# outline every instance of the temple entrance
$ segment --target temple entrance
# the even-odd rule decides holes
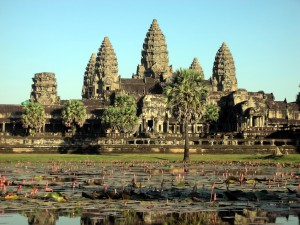
[[[149,131],[153,131],[153,120],[148,120],[147,125],[147,130]]]
[[[149,128],[153,128],[153,120],[148,120],[148,124],[147,122]]]

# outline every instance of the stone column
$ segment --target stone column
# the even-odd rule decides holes
[[[275,146],[275,140],[273,138],[271,141],[271,145],[274,146]]]
[[[253,117],[254,116],[250,115],[250,127],[253,127]]]
[[[262,127],[262,117],[261,116],[259,121],[260,123],[260,127]]]
[[[2,125],[2,131],[4,134],[5,130],[5,122],[3,122]]]
[[[154,117],[153,119],[152,122],[153,120],[153,125],[152,130],[153,128],[153,133],[157,133],[155,132],[157,131],[156,126],[157,125]]]
[[[142,132],[145,132],[147,128],[146,125],[146,120],[144,116],[142,119]]]
[[[166,124],[166,133],[169,133],[169,119],[167,119]]]

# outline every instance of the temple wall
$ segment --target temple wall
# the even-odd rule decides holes
[[[69,137],[44,138],[32,137],[6,137],[2,136],[0,139],[0,153],[77,153],[86,154],[115,153],[183,153],[183,140],[180,138],[157,139],[143,138],[85,138],[77,139]],[[195,154],[272,154],[277,147],[279,147],[282,153],[295,154],[300,152],[300,141],[289,139],[225,139],[217,138],[219,139],[208,138],[204,139],[194,138],[190,138],[190,153]]]

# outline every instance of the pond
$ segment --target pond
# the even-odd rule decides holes
[[[299,219],[297,215],[276,216],[273,214],[267,214],[258,210],[231,213],[231,216],[225,214],[229,213],[224,211],[221,213],[214,211],[204,211],[195,213],[164,213],[155,211],[151,212],[143,213],[124,211],[119,215],[113,213],[109,214],[106,212],[96,211],[92,213],[86,212],[82,212],[81,216],[55,212],[56,211],[42,211],[38,212],[16,213],[5,213],[0,216],[0,224],[13,225],[17,224],[20,225],[84,225],[98,224],[113,225],[145,224],[160,224],[164,225],[171,224],[210,224],[229,224],[272,224],[299,225]],[[254,217],[248,217],[251,213],[257,215]]]
[[[57,162],[40,163],[24,162],[13,163],[0,161],[0,189],[1,193],[0,204],[0,224],[117,224],[299,224],[300,206],[300,165],[283,163],[272,163],[262,164],[258,162],[196,162],[186,163],[161,160],[154,162],[95,162],[91,160],[84,160],[80,162],[63,161]]]

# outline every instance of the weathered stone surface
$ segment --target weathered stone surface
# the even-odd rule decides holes
[[[165,42],[165,37],[160,28],[158,24],[156,19],[154,19],[146,35],[143,46],[142,54],[141,65],[138,65],[137,70],[137,74],[133,77],[138,78],[151,77],[161,79],[165,79],[169,78],[172,74],[172,68],[169,64],[169,60],[166,41]]]
[[[171,116],[167,111],[167,106],[163,96],[161,95],[147,94],[143,99],[143,105],[141,118],[142,118],[141,124],[142,132],[149,133],[158,133],[167,132],[168,128],[169,125],[167,124],[168,118],[172,117]]]
[[[118,74],[118,64],[116,55],[108,37],[105,37],[99,49],[98,54],[92,54],[84,74],[82,93],[83,102],[87,109],[88,119],[80,134],[95,136],[106,136],[105,130],[101,123],[101,115],[116,94],[129,94],[135,97],[138,108],[137,114],[139,118],[139,130],[135,135],[139,137],[182,137],[183,129],[182,125],[170,114],[163,97],[163,87],[167,79],[172,76],[172,68],[169,64],[166,40],[155,18],[146,34],[142,51],[141,63],[138,67],[137,74],[130,78],[121,78]],[[294,144],[299,145],[300,112],[298,103],[287,103],[287,101],[275,101],[273,93],[255,92],[250,92],[245,89],[238,89],[234,62],[231,52],[224,42],[217,53],[215,58],[212,77],[204,81],[210,90],[208,102],[220,106],[219,123],[208,126],[204,121],[198,121],[188,126],[188,132],[191,137],[206,137],[215,132],[229,132],[234,136],[249,138],[274,137],[294,138]],[[54,73],[37,73],[33,79],[34,83],[32,87],[31,100],[44,104],[47,118],[44,130],[46,134],[59,135],[65,131],[61,121],[61,107],[59,98],[56,92],[56,82]],[[22,105],[0,105],[0,134],[6,135],[13,134],[24,135],[23,128],[21,123]],[[204,75],[199,60],[195,57],[190,67]],[[117,139],[111,142],[115,143]]]
[[[97,90],[93,93],[95,93],[93,97],[98,97],[106,91],[114,91],[119,89],[120,83],[119,85],[118,65],[117,58],[113,48],[110,41],[108,37],[105,37],[97,54],[97,56],[95,66],[95,73],[93,83],[94,90]]]
[[[91,98],[94,94],[93,83],[95,72],[96,54],[94,53],[93,52],[90,58],[89,62],[87,65],[86,70],[84,76],[83,86],[82,91],[82,97],[83,99],[87,99]]]
[[[212,80],[213,90],[216,91],[222,91],[229,92],[237,90],[237,85],[236,72],[233,58],[231,53],[225,42],[224,41],[222,45],[219,49],[216,55],[213,68],[213,73]]]
[[[188,68],[191,69],[192,69],[200,73],[203,80],[204,80],[204,74],[201,66],[198,60],[199,59],[195,57],[193,60],[193,61],[190,67]]]
[[[47,72],[43,72],[41,73],[36,73],[33,79],[32,91],[31,93],[30,100],[34,102],[37,102],[43,105],[48,105],[59,104],[60,99],[57,95],[57,85],[55,75],[54,73]]]

